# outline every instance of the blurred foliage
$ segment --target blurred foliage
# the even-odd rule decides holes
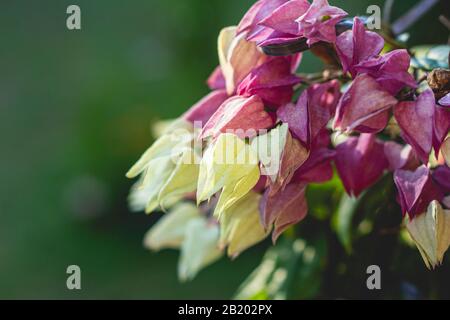
[[[129,213],[126,201],[131,182],[125,179],[124,173],[151,142],[150,124],[156,120],[176,117],[206,93],[205,79],[217,64],[216,37],[221,27],[237,23],[253,0],[207,1],[203,0],[169,1],[106,1],[77,0],[82,12],[82,31],[68,31],[65,26],[66,9],[73,1],[44,1],[6,0],[0,3],[0,31],[2,42],[0,53],[0,135],[2,142],[0,201],[0,298],[229,298],[257,265],[269,243],[253,249],[235,261],[223,260],[201,273],[194,282],[180,285],[176,277],[177,252],[153,254],[142,249],[143,233],[160,217]],[[382,266],[385,287],[376,297],[417,297],[450,297],[448,290],[440,284],[447,283],[449,263],[434,273],[427,272],[416,249],[397,244],[398,234],[379,234],[391,221],[400,219],[393,196],[387,200],[381,195],[365,200],[352,218],[352,228],[341,231],[353,242],[353,255],[348,256],[328,223],[340,201],[342,190],[332,184],[309,188],[311,215],[294,232],[302,238],[305,248],[291,256],[280,252],[279,265],[290,264],[295,270],[290,276],[299,285],[283,289],[283,297],[306,298],[316,297],[349,298],[370,296],[365,287],[365,266],[376,263]],[[448,34],[436,17],[446,10],[436,7],[411,30],[410,45],[447,42]],[[66,289],[66,267],[72,264],[80,265],[82,272],[82,290],[74,293]],[[330,1],[352,14],[365,14],[366,5],[384,3],[377,0],[347,1]],[[307,53],[300,72],[317,72],[321,64]],[[417,1],[396,1],[393,17],[397,17]],[[310,246],[317,252],[319,258],[302,270]],[[288,239],[278,245],[294,249],[296,241]],[[366,219],[372,219],[372,232],[368,233]],[[319,284],[310,285],[312,279],[319,279]]]

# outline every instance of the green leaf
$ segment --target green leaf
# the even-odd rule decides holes
[[[346,193],[344,193],[341,198],[341,200],[337,211],[333,218],[333,226],[341,243],[349,255],[352,251],[352,222],[358,206],[360,202],[361,197],[357,198],[351,197]]]
[[[411,61],[411,66],[428,71],[438,68],[442,68],[449,69],[449,61],[450,45],[441,45],[439,46],[421,46],[415,47],[411,49],[414,55]]]

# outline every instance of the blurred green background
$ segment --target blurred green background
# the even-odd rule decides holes
[[[125,298],[153,299],[176,298],[230,298],[241,283],[260,261],[266,244],[248,251],[235,261],[224,259],[204,271],[191,283],[179,284],[176,275],[178,252],[168,251],[156,254],[143,250],[142,241],[144,233],[158,217],[128,212],[126,198],[132,182],[124,177],[125,172],[152,141],[150,126],[156,120],[176,117],[209,91],[204,81],[217,64],[216,37],[222,27],[237,23],[253,1],[249,0],[183,0],[85,1],[45,0],[41,1],[3,0],[0,4],[0,134],[2,148],[0,162],[0,298],[16,299],[21,298]],[[435,8],[415,27],[411,41],[415,43],[444,43],[448,36],[446,30],[436,19],[443,8]],[[82,13],[82,31],[66,30],[66,7],[71,4],[80,5]],[[82,291],[66,290],[66,267],[72,264],[80,265],[82,272]],[[353,14],[364,14],[367,5],[384,3],[376,0],[329,1]],[[307,54],[301,72],[317,71],[320,65]],[[394,11],[396,17],[417,1],[398,1]]]

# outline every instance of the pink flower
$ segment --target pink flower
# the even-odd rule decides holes
[[[341,95],[338,81],[330,81],[330,82],[315,85],[305,90],[299,99],[296,105],[292,103],[287,104],[279,109],[277,114],[281,121],[288,124],[290,129],[300,140],[306,147],[310,148],[316,137],[334,115],[337,104]]]
[[[245,32],[247,33],[247,40],[253,40],[267,29],[266,27],[258,25],[262,20],[268,16],[279,7],[289,0],[259,0],[254,4],[244,16],[241,21],[238,27],[237,33],[239,34]]]
[[[305,197],[306,185],[305,183],[290,183],[286,188],[279,192],[273,193],[270,187],[267,189],[260,203],[260,208],[261,220],[265,228],[269,229],[272,224],[274,224],[274,230],[272,236],[272,240],[275,242],[282,233],[284,231],[290,226],[302,221],[306,217],[308,210],[308,205]]]
[[[376,133],[382,131],[387,125],[389,115],[389,111],[393,106],[397,104],[397,100],[380,86],[371,76],[364,74],[356,77],[351,86],[344,94],[340,100],[338,105],[334,122],[334,129],[348,132],[355,131],[363,133]]]
[[[257,95],[262,98],[265,103],[271,106],[279,106],[291,101],[293,94],[293,86],[301,81],[300,78],[292,74],[291,69],[292,68],[290,59],[282,58],[275,58],[252,70],[248,76],[241,82],[237,90],[237,95],[246,96]]]
[[[363,23],[358,17],[354,18],[353,31],[346,31],[337,38],[336,45],[337,52],[343,67],[343,72],[350,72],[353,77],[356,77],[357,73],[355,69],[355,66],[378,56],[384,47],[384,40],[381,36],[374,32],[366,31]]]
[[[280,6],[275,10],[268,16],[258,23],[259,25],[267,27],[284,34],[296,35],[298,36],[302,34],[299,31],[299,24],[296,20],[307,12],[311,5],[308,1],[304,0],[292,0],[287,2]]]
[[[432,147],[434,128],[435,100],[433,92],[429,89],[424,92],[418,97],[416,101],[404,101],[399,103],[394,109],[394,115],[401,130],[401,133],[404,140],[413,147],[418,156],[423,163],[427,164]]]
[[[222,89],[224,90],[219,90],[213,91],[202,99],[188,110],[182,117],[187,120],[191,122],[196,122],[196,121],[200,122],[204,125],[217,110],[228,97],[226,90]]]
[[[435,151],[436,157],[438,157],[442,145],[448,134],[450,130],[450,110],[442,106],[436,105],[434,110],[433,143],[433,147]]]
[[[448,94],[444,96],[444,97],[439,100],[439,104],[442,106],[446,107],[450,107],[450,93],[448,93]]]
[[[220,66],[217,66],[207,80],[208,87],[212,90],[225,89],[226,87],[226,81],[224,75]]]
[[[450,169],[447,165],[443,165],[438,167],[433,171],[432,177],[434,181],[440,188],[442,193],[446,194],[446,195],[450,194]]]
[[[348,194],[357,197],[365,190],[377,182],[389,165],[384,152],[384,147],[383,143],[377,140],[373,134],[361,134],[359,138],[353,137],[340,144],[336,148],[335,162],[338,173]]]
[[[332,179],[333,173],[332,160],[335,158],[336,152],[325,147],[321,147],[313,150],[310,155],[307,161],[296,171],[292,180],[297,182],[316,183],[323,183]]]
[[[256,3],[247,13],[241,21],[238,30],[239,33],[247,32],[247,40],[256,42],[262,46],[277,44],[282,44],[306,37],[308,45],[312,45],[317,42],[324,41],[334,43],[336,40],[336,24],[348,14],[341,9],[329,5],[327,0],[314,0],[311,5],[307,0],[261,0]]]
[[[417,88],[417,84],[414,78],[408,71],[410,64],[410,56],[406,50],[395,50],[376,58],[362,62],[354,67],[355,71],[359,74],[365,73],[371,76],[387,91],[391,94],[394,95],[406,86],[413,88]]]
[[[251,137],[255,136],[258,130],[272,127],[274,123],[272,118],[264,109],[264,102],[257,96],[255,95],[248,98],[246,97],[236,96],[232,97],[225,101],[211,117],[204,127],[200,135],[200,140],[210,136],[216,138],[220,133],[224,133],[228,130],[240,130],[235,132],[240,138]]]
[[[389,170],[394,171],[400,169],[413,170],[420,166],[420,162],[417,158],[416,154],[410,145],[403,146],[393,141],[389,141],[384,143],[384,149],[385,155],[389,163]]]
[[[403,215],[408,214],[412,220],[415,216],[425,212],[430,202],[434,200],[442,201],[443,195],[432,180],[430,170],[424,165],[414,171],[398,170],[394,172],[394,180],[399,194],[398,197],[402,210]]]
[[[336,42],[336,31],[335,27],[338,22],[344,18],[347,14],[345,11],[337,7],[330,6],[327,0],[314,0],[307,12],[296,20],[299,25],[299,33],[309,40],[307,42],[310,46],[313,44],[320,41],[330,42],[332,43]]]

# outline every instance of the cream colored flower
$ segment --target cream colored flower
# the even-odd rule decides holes
[[[450,210],[444,210],[438,201],[432,201],[428,207],[427,212],[417,216],[411,221],[408,217],[406,220],[406,227],[409,233],[419,250],[425,263],[429,269],[433,269],[437,266],[441,265],[443,261],[444,255],[450,244]]]

